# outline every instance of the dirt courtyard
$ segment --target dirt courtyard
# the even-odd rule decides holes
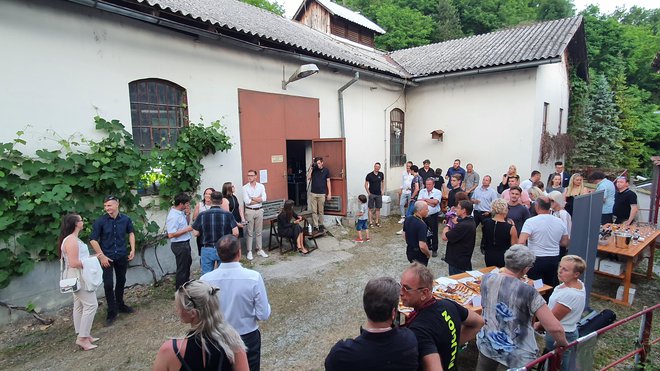
[[[242,262],[245,266],[261,272],[264,277],[272,310],[271,318],[261,324],[262,338],[262,370],[321,370],[328,351],[337,340],[357,336],[360,326],[365,320],[361,300],[362,290],[369,279],[381,276],[391,276],[397,279],[407,264],[403,239],[394,233],[400,228],[397,217],[389,217],[381,228],[372,229],[372,241],[361,244],[354,243],[355,231],[350,227],[336,226],[329,228],[334,236],[319,239],[319,249],[304,257],[291,253],[281,255],[278,250],[273,250],[267,259],[256,258],[254,263]],[[76,348],[70,306],[44,315],[56,319],[52,325],[46,327],[30,317],[0,328],[0,370],[99,370],[150,369],[159,347],[166,339],[183,335],[187,326],[180,323],[173,310],[173,282],[169,277],[158,288],[151,285],[133,287],[127,290],[127,303],[137,309],[135,314],[121,315],[112,327],[104,327],[106,309],[102,298],[93,329],[93,335],[101,338],[95,350],[84,352]],[[660,292],[656,281],[639,280],[637,294],[633,308],[624,308],[593,299],[592,305],[595,309],[612,308],[620,319],[639,310],[643,305],[656,302]],[[634,320],[631,325],[602,340],[603,355],[597,355],[597,365],[606,364],[608,353],[622,355],[630,352],[640,322]],[[474,370],[476,351],[473,343],[459,354],[458,363],[461,370]],[[428,264],[436,277],[447,275],[447,265],[437,257]],[[476,247],[473,257],[473,268],[484,267],[483,257]],[[612,282],[603,280],[595,290],[611,290]],[[657,351],[651,356],[655,365],[660,364]]]

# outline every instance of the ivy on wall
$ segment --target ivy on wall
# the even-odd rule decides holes
[[[103,213],[102,200],[108,194],[116,195],[121,201],[121,211],[131,217],[134,223],[138,248],[146,241],[154,238],[160,228],[156,222],[147,220],[145,208],[140,205],[140,197],[135,190],[144,186],[145,175],[159,167],[162,174],[160,196],[165,207],[169,206],[174,195],[181,192],[196,192],[203,167],[200,162],[205,155],[230,149],[232,144],[218,121],[206,126],[193,124],[181,130],[179,138],[175,146],[152,152],[151,156],[142,154],[134,144],[132,137],[118,120],[109,121],[95,116],[95,128],[107,134],[101,141],[81,140],[62,140],[58,142],[61,148],[56,150],[38,150],[32,155],[23,154],[19,149],[27,143],[22,138],[24,132],[18,132],[15,140],[9,143],[0,143],[0,240],[3,246],[0,250],[0,287],[6,287],[14,276],[19,276],[31,271],[37,261],[59,259],[59,248],[56,244],[62,214],[74,211],[80,214],[85,221],[85,230],[80,234],[85,238],[90,234],[93,221]]]

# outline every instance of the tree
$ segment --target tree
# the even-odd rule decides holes
[[[570,0],[533,0],[529,2],[529,6],[536,9],[536,20],[543,21],[554,20],[573,16],[575,14],[575,10],[574,6]]]
[[[239,0],[242,2],[261,8],[276,14],[282,16],[284,15],[285,11],[284,7],[276,1],[260,0]]]
[[[426,16],[416,10],[408,8],[397,8],[394,4],[389,4],[379,8],[376,12],[376,17],[380,26],[385,29],[387,33],[376,38],[376,46],[389,51],[394,50],[429,44],[431,34],[434,28],[434,23],[431,17]]]
[[[597,75],[593,80],[590,87],[589,101],[586,108],[585,119],[580,125],[574,128],[575,148],[571,158],[571,163],[599,167],[614,167],[619,165],[622,136],[619,119],[619,112],[614,102],[614,96],[604,75]]]
[[[433,42],[440,42],[463,37],[463,34],[461,26],[461,21],[459,17],[458,12],[452,0],[438,0],[437,10],[438,18],[436,22],[436,29],[432,36]]]

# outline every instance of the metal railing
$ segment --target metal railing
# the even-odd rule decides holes
[[[634,356],[636,364],[644,363],[650,351],[652,345],[660,341],[659,337],[650,342],[650,338],[651,333],[653,314],[655,310],[660,308],[660,303],[632,315],[600,329],[595,332],[597,337],[615,328],[642,316],[640,327],[640,333],[636,343],[635,342],[636,349],[602,368],[601,371],[607,370],[618,365]],[[591,333],[572,342],[565,347],[556,349],[527,364],[524,369],[529,371],[534,367],[541,365],[548,360],[550,360],[548,371],[555,371],[561,369],[562,355],[572,348],[577,348],[578,344],[584,339],[593,337],[595,333]]]

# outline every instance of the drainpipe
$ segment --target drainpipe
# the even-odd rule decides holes
[[[339,113],[341,134],[341,138],[345,138],[345,122],[344,115],[343,92],[361,78],[359,72],[355,72],[354,78],[347,83],[338,90]]]

